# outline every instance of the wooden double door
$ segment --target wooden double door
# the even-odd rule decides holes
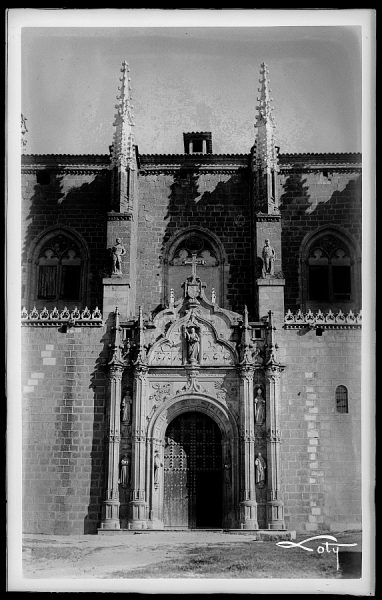
[[[205,528],[222,526],[222,442],[220,430],[216,423],[206,415],[196,412],[189,412],[176,417],[169,425],[166,432],[164,456],[164,526],[169,527]]]

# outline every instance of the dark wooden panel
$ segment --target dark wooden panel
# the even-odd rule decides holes
[[[222,519],[222,458],[220,430],[214,421],[205,415],[195,412],[182,414],[170,424],[167,430],[164,457],[164,521],[166,526],[179,527],[220,527]]]

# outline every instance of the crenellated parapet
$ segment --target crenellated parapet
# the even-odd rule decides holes
[[[340,309],[337,313],[333,313],[331,309],[325,314],[319,309],[315,314],[309,309],[305,314],[299,309],[294,315],[289,308],[289,311],[285,314],[284,325],[284,329],[310,328],[311,329],[357,329],[362,327],[362,315],[361,311],[355,314],[352,310],[345,314]]]

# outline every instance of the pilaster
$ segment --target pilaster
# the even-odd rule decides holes
[[[146,375],[148,369],[143,365],[137,365],[134,378],[134,395],[135,401],[133,405],[132,421],[133,425],[132,430],[132,470],[130,500],[130,506],[129,529],[147,529],[148,525],[148,506],[146,496],[146,447],[147,443],[145,422],[146,418],[145,411],[145,403],[147,383]]]
[[[122,347],[120,334],[121,330],[119,323],[119,314],[117,307],[115,313],[114,340],[110,345],[111,351],[111,359],[108,364],[108,374],[109,384],[108,391],[106,447],[107,464],[106,467],[106,492],[103,507],[103,516],[100,529],[116,530],[120,529],[119,509],[120,505],[119,496],[119,476],[120,442],[121,438],[120,431],[121,382],[124,365],[122,357]]]
[[[274,334],[275,328],[272,314],[270,311],[267,334],[267,352],[265,370],[266,392],[266,419],[267,441],[268,474],[267,489],[267,518],[268,528],[278,530],[285,529],[284,514],[284,506],[280,490],[280,452],[281,432],[279,418],[279,409],[281,398],[280,376],[285,367],[278,362],[276,353],[278,347],[274,339]]]
[[[240,366],[240,450],[241,458],[240,462],[241,476],[240,513],[240,527],[243,529],[258,529],[256,492],[255,487],[255,440],[253,406],[253,384],[254,366],[247,364]]]

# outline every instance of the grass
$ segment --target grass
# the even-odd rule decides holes
[[[341,573],[337,571],[336,558],[334,554],[319,554],[315,552],[310,553],[300,549],[288,550],[275,546],[274,542],[262,542],[250,541],[242,544],[218,544],[207,546],[199,546],[186,549],[176,558],[170,558],[159,563],[133,569],[115,571],[108,577],[119,578],[265,578],[339,578]]]

